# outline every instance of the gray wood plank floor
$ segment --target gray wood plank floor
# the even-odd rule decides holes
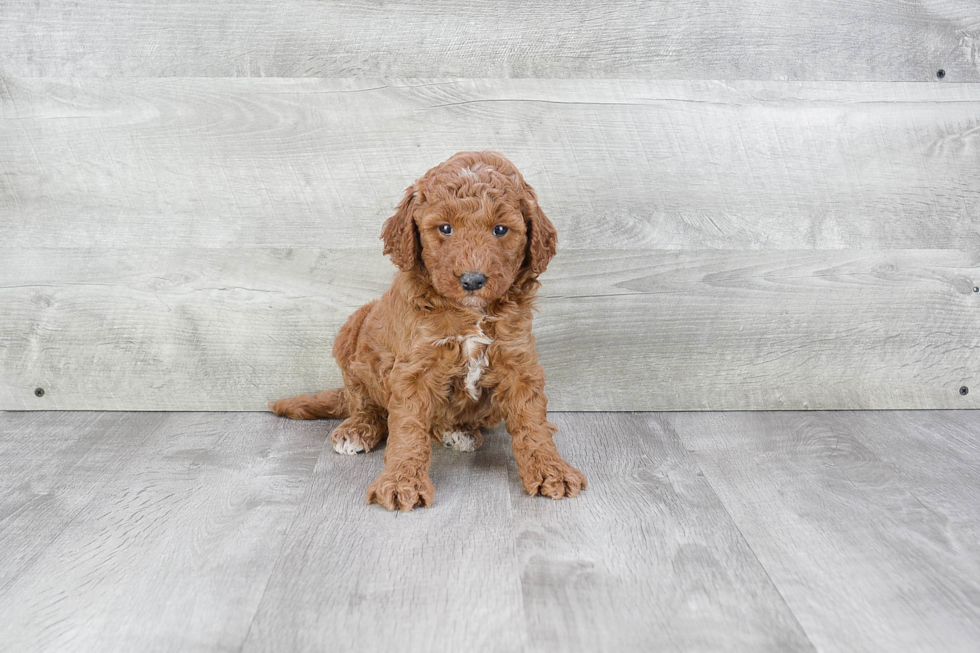
[[[555,413],[560,450],[590,477],[590,487],[579,499],[556,502],[522,494],[504,430],[488,433],[483,449],[471,455],[437,449],[431,472],[438,494],[433,508],[395,515],[364,503],[364,489],[382,467],[383,450],[356,457],[338,456],[324,443],[333,422],[294,422],[259,413],[0,412],[0,650],[157,651],[161,650],[638,651],[812,651],[974,651],[980,632],[980,411],[902,411],[890,412]]]

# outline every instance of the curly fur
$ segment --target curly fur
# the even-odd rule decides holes
[[[432,441],[458,443],[461,450],[473,450],[482,440],[478,429],[506,423],[524,490],[556,499],[575,496],[588,485],[584,476],[560,457],[553,440],[556,427],[546,420],[545,376],[537,357],[531,326],[537,279],[556,253],[557,231],[539,207],[534,192],[510,161],[495,152],[461,152],[435,167],[407,189],[394,214],[383,225],[384,251],[400,269],[387,293],[357,310],[340,330],[332,350],[343,374],[344,388],[270,402],[272,412],[295,419],[346,418],[330,435],[335,450],[344,454],[370,450],[387,436],[384,471],[367,489],[367,501],[394,510],[433,505],[434,489],[428,475]],[[477,290],[464,290],[459,276],[472,271],[486,275],[485,285]],[[451,235],[440,233],[441,225],[451,225]],[[498,225],[508,229],[504,235],[494,235]]]

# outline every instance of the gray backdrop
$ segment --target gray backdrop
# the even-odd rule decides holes
[[[545,276],[536,328],[553,410],[622,410],[857,408],[977,408],[980,402],[980,100],[980,9],[974,0],[920,0],[901,3],[831,0],[593,2],[235,2],[34,2],[0,1],[0,409],[263,410],[268,399],[340,384],[330,351],[333,336],[353,309],[384,291],[395,268],[381,255],[380,228],[409,182],[460,149],[499,149],[522,169],[560,233],[559,254]]]

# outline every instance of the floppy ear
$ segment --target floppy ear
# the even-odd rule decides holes
[[[524,195],[519,202],[528,230],[528,240],[524,264],[534,277],[544,272],[556,252],[557,240],[557,233],[555,227],[542,211],[537,202],[536,194],[530,186],[524,183]]]
[[[421,244],[417,228],[414,219],[417,195],[415,185],[408,188],[394,215],[387,219],[383,226],[381,238],[384,242],[383,254],[390,255],[392,261],[403,270],[410,270],[420,263]]]

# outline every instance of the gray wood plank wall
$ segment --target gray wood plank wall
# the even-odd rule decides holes
[[[451,0],[427,4],[287,2],[271,13],[262,3],[3,3],[0,24],[0,409],[263,409],[269,398],[339,383],[329,343],[349,312],[384,289],[394,269],[380,256],[379,227],[412,179],[459,149],[502,150],[524,171],[560,232],[559,256],[545,277],[537,329],[554,409],[569,410],[977,408],[980,402],[980,146],[980,14],[972,1],[938,0],[886,5],[866,2],[668,3],[513,3],[513,7]]]
[[[6,0],[0,15],[0,43],[6,43],[0,74],[12,76],[90,76],[455,77],[616,78],[927,81],[944,67],[952,81],[980,81],[980,21],[975,0],[911,0],[890,3],[871,0],[724,0],[709,3],[698,0],[524,1],[437,0],[428,2],[287,0],[275,3],[222,0],[202,3],[191,0],[58,0],[42,3]]]

